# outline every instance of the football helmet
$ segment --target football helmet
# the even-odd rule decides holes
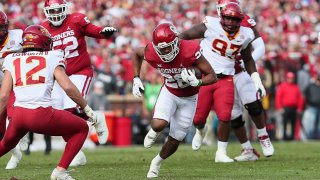
[[[220,17],[221,16],[221,12],[222,8],[226,6],[227,4],[232,2],[233,3],[238,3],[236,4],[240,5],[240,2],[237,0],[218,0],[217,7],[216,5],[218,16]]]
[[[22,46],[23,50],[28,49],[40,49],[43,51],[47,51],[51,50],[53,41],[52,42],[51,36],[48,31],[47,29],[40,25],[30,25],[32,26],[28,26],[23,32],[22,38],[23,40]]]
[[[46,17],[50,23],[54,26],[60,26],[63,22],[65,19],[67,15],[67,4],[65,0],[46,0],[44,6],[43,10]]]
[[[2,43],[6,38],[8,34],[8,24],[9,24],[7,16],[4,12],[0,10],[0,43]]]
[[[170,62],[176,57],[179,52],[179,42],[178,33],[175,26],[173,24],[169,23],[161,23],[154,29],[152,39],[152,43],[155,50],[159,57],[160,57],[162,61],[166,62]]]
[[[220,21],[222,26],[224,30],[230,34],[237,32],[240,26],[241,22],[244,17],[243,13],[240,7],[237,3],[229,3],[223,8],[222,8]]]

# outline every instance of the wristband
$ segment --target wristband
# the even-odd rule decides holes
[[[196,86],[201,86],[202,84],[202,79],[199,79],[198,85]]]

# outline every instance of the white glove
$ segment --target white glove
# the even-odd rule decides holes
[[[106,37],[108,38],[109,37],[112,35],[113,35],[113,33],[117,31],[117,29],[113,27],[106,27],[102,30],[101,30],[100,34],[102,34]]]
[[[181,76],[183,80],[184,81],[190,85],[194,87],[200,86],[201,85],[201,81],[198,79],[196,77],[192,71],[190,69],[188,70],[185,68],[184,68],[181,73]]]
[[[138,98],[142,97],[141,91],[145,90],[144,89],[143,83],[142,82],[139,77],[135,77],[133,80],[133,83],[132,92],[135,97]]]
[[[97,115],[91,108],[91,106],[90,108],[88,104],[83,110],[88,117],[90,118],[87,120],[95,124],[96,122],[97,124]]]
[[[256,72],[255,72],[251,74],[251,77],[255,85],[256,89],[257,92],[259,97],[261,98],[265,96],[266,95],[266,91],[261,81],[259,74]]]

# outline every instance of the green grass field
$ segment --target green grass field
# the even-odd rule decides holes
[[[274,156],[269,158],[261,157],[257,162],[237,162],[229,164],[218,164],[214,163],[214,155],[216,148],[215,146],[210,147],[204,146],[199,151],[195,152],[191,149],[191,145],[182,145],[175,154],[164,162],[161,167],[159,179],[242,179],[266,179],[270,180],[287,179],[303,179],[307,180],[312,179],[320,179],[320,142],[308,142],[304,143],[300,142],[284,143],[274,143],[276,152]],[[160,149],[160,145],[145,150],[142,146],[135,146],[128,148],[114,148],[109,146],[92,150],[85,150],[88,162],[85,166],[73,168],[69,168],[73,177],[78,180],[95,180],[142,179],[146,179],[146,174],[148,170],[150,162]],[[40,180],[49,179],[51,172],[56,165],[61,155],[62,151],[55,151],[49,156],[44,156],[42,152],[34,152],[29,156],[25,156],[16,170],[4,170],[6,164],[10,156],[6,155],[0,159],[0,180],[8,180],[14,177],[20,180]],[[240,145],[235,142],[230,144],[228,152],[231,157],[239,155]],[[253,144],[260,153],[261,151],[260,144]]]

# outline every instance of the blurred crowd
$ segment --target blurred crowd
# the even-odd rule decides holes
[[[92,86],[96,87],[99,95],[117,94],[122,95],[131,94],[131,83],[133,76],[131,54],[135,48],[145,45],[151,38],[151,34],[155,26],[162,21],[170,21],[174,23],[180,32],[200,22],[205,15],[216,16],[216,7],[217,0],[109,0],[67,0],[69,13],[76,11],[86,14],[92,23],[101,26],[114,26],[119,30],[111,39],[105,40],[87,39],[88,51],[95,69],[96,77]],[[300,105],[293,105],[301,115],[311,105],[315,107],[319,116],[320,104],[310,104],[310,94],[305,91],[311,85],[317,84],[320,68],[320,47],[319,43],[320,21],[319,13],[320,7],[319,0],[279,0],[275,1],[265,0],[240,0],[243,10],[257,22],[257,27],[266,45],[266,55],[257,63],[258,69],[268,93],[267,97],[263,99],[263,103],[269,117],[270,128],[282,121],[277,119],[274,112],[283,113],[284,109],[283,104],[276,105],[277,90],[282,83],[286,83],[287,72],[291,72],[303,98]],[[44,0],[1,0],[0,6],[7,14],[10,20],[10,29],[19,28],[23,29],[29,24],[38,24],[45,19],[42,9]],[[156,84],[161,82],[155,72],[145,64],[140,76],[148,84]],[[312,138],[318,137],[318,130],[312,129],[316,126],[302,126],[298,123],[298,128],[302,127],[307,137]],[[152,100],[148,99],[145,107],[142,119],[150,117],[150,107],[147,103]],[[103,102],[106,106],[98,106],[99,110],[107,110],[111,107],[107,102]],[[286,135],[275,135],[275,138],[281,139]]]

